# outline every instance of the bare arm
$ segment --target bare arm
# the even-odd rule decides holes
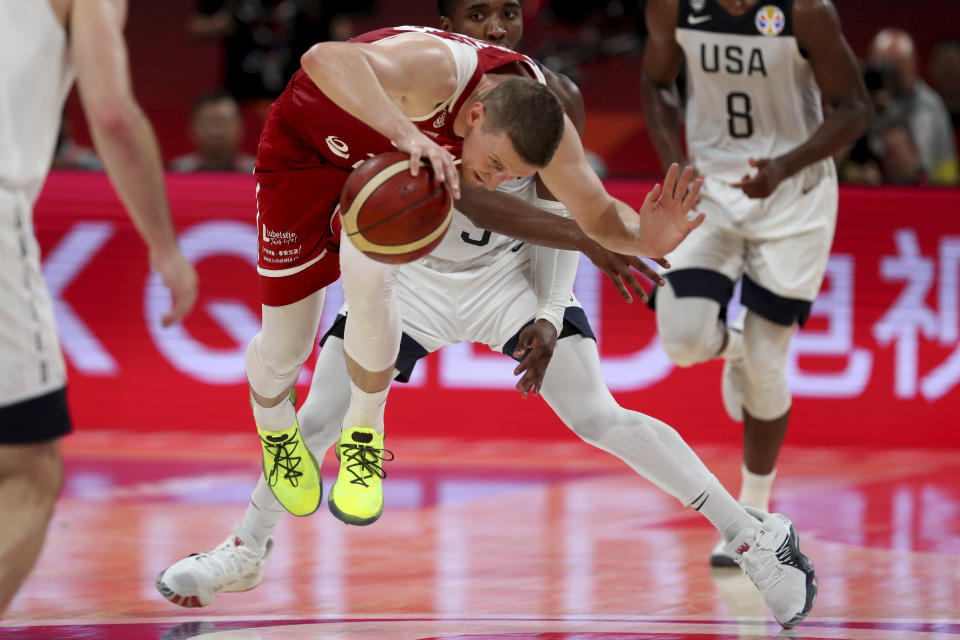
[[[798,172],[807,166],[832,155],[839,149],[857,140],[866,129],[870,113],[869,100],[856,60],[842,33],[838,16],[830,0],[797,0],[792,8],[794,31],[800,48],[805,51],[814,73],[825,103],[831,107],[823,122],[807,141],[782,156],[768,159],[751,159],[751,164],[759,169],[757,174],[737,184],[749,197],[762,198],[770,194],[782,180]]]
[[[149,249],[151,263],[160,273],[174,297],[174,306],[164,317],[165,326],[181,318],[192,308],[197,292],[196,274],[179,250],[170,216],[159,149],[152,127],[133,96],[126,47],[122,33],[127,8],[126,0],[75,0],[70,15],[71,54],[77,69],[79,94],[90,125],[93,141],[109,176],[132,221]]]
[[[583,135],[585,124],[585,107],[582,93],[575,83],[567,77],[544,67],[543,72],[547,85],[557,96],[566,114],[571,120],[579,135]]]
[[[676,90],[675,82],[683,60],[682,50],[676,41],[674,32],[678,10],[676,0],[648,0],[645,14],[649,33],[643,57],[643,69],[641,82],[643,111],[648,132],[665,169],[674,161],[682,166],[687,163],[680,135],[680,119],[679,96]]]
[[[690,221],[686,217],[698,197],[701,179],[693,180],[693,170],[688,167],[680,176],[676,165],[671,165],[664,182],[662,192],[659,184],[648,194],[639,212],[608,194],[599,178],[586,160],[579,139],[571,122],[567,118],[566,127],[557,150],[548,166],[540,170],[540,176],[546,186],[567,208],[586,234],[609,250],[631,255],[650,256],[663,256],[673,250],[704,219],[702,214]]]
[[[381,44],[326,42],[315,45],[302,56],[301,63],[304,70],[321,91],[339,106],[396,144],[397,148],[411,155],[411,172],[416,176],[421,156],[430,161],[440,181],[445,181],[451,188],[455,197],[459,197],[459,178],[451,155],[418,130],[408,117],[427,113],[454,93],[456,84],[456,69],[451,55],[444,45],[428,37],[412,34]]]
[[[463,185],[461,198],[456,208],[479,227],[533,244],[560,249],[580,251],[585,243],[590,241],[574,220],[556,216],[542,211],[524,200],[509,195],[500,191],[490,191],[482,187]]]

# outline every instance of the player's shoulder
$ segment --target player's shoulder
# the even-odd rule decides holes
[[[645,16],[648,28],[653,33],[663,31],[672,31],[676,24],[681,8],[682,0],[648,0],[645,9]]]
[[[377,43],[416,43],[418,47],[427,50],[433,49],[438,50],[444,50],[448,47],[443,44],[441,40],[450,40],[448,33],[438,29],[427,27],[406,25],[394,27],[381,28],[354,36],[347,42],[364,44]]]
[[[837,14],[835,6],[831,0],[793,0],[792,5],[792,17],[794,22],[802,25],[806,23],[817,24],[825,20],[832,21],[837,20]]]
[[[792,21],[794,32],[804,48],[822,46],[826,40],[843,36],[840,32],[840,20],[836,8],[831,0],[793,0],[792,11]]]
[[[567,76],[542,66],[541,70],[544,76],[546,84],[562,101],[579,102],[583,102],[583,97],[581,91],[576,83]]]
[[[806,13],[831,12],[836,11],[832,0],[792,0],[792,9],[795,15],[797,12]]]

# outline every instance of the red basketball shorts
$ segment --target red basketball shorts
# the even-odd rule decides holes
[[[349,175],[349,171],[327,165],[317,168],[256,173],[257,184],[258,270],[262,305],[283,306],[300,300],[336,281],[340,276],[339,257],[340,223],[338,207],[342,187]]]

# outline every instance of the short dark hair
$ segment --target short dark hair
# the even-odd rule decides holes
[[[191,105],[190,113],[192,118],[202,109],[208,105],[219,103],[223,101],[228,101],[239,107],[237,101],[230,93],[223,89],[218,89],[201,95],[195,98]]]
[[[506,80],[490,91],[480,100],[484,105],[486,114],[484,125],[489,131],[506,133],[518,155],[526,162],[537,167],[544,167],[549,163],[558,146],[564,130],[564,111],[557,97],[549,88],[533,79],[517,77]]]
[[[452,7],[453,0],[437,0],[437,9],[439,17],[451,17],[453,12],[453,5]]]

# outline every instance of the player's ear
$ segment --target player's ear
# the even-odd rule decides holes
[[[452,31],[452,23],[449,17],[445,16],[440,16],[440,29],[444,31]]]
[[[479,101],[472,104],[468,110],[466,120],[467,120],[467,124],[470,128],[474,128],[482,124],[485,117],[485,105]]]

